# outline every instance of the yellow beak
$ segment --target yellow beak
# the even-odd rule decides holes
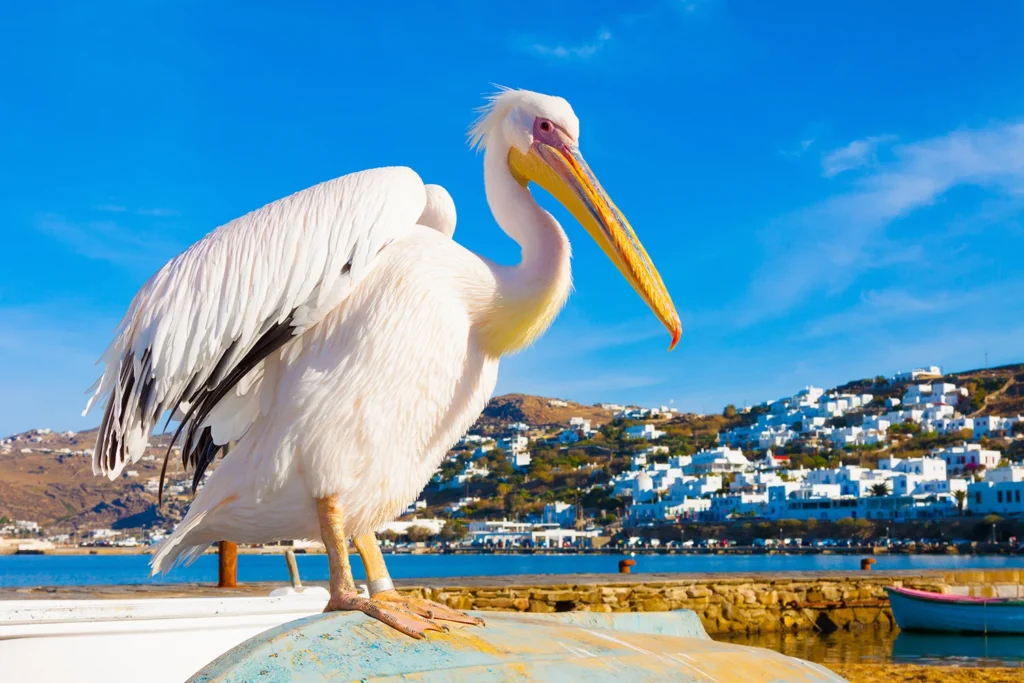
[[[535,182],[557,198],[583,226],[630,283],[672,335],[669,351],[673,349],[681,336],[681,323],[670,296],[656,268],[628,222],[604,190],[574,144],[567,141],[558,147],[536,142],[525,155],[512,146],[508,159],[510,170],[520,183]]]

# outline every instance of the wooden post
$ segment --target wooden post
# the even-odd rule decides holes
[[[226,541],[220,541],[218,544],[218,587],[223,588],[237,588],[237,543]]]
[[[285,557],[289,575],[292,586],[296,589],[301,589],[302,585],[297,565],[297,561],[294,551],[290,549],[285,551]]]
[[[218,587],[223,588],[237,588],[237,544],[229,541],[220,541],[218,544]],[[225,457],[234,445],[234,442],[229,442],[222,447],[222,457]]]

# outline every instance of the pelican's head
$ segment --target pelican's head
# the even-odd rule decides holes
[[[681,336],[681,324],[673,303],[657,270],[628,222],[602,187],[581,154],[579,147],[579,121],[568,102],[562,98],[521,90],[504,89],[493,96],[471,131],[471,145],[486,148],[494,138],[504,139],[508,146],[507,162],[510,173],[523,187],[532,181],[546,190],[561,202],[584,227],[672,334],[671,351]]]

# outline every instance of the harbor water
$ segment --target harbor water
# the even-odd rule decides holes
[[[859,632],[839,631],[829,634],[810,631],[791,633],[716,635],[715,640],[774,650],[786,655],[825,664],[885,663],[936,666],[1008,667],[1021,668],[1021,680],[1024,680],[1024,636],[1010,635],[989,636],[981,635],[916,633],[887,630],[867,629]]]
[[[149,573],[149,555],[24,555],[0,556],[0,587],[215,582],[217,577],[217,556],[210,554],[202,556],[191,566],[176,568],[166,575],[151,577]],[[618,562],[627,555],[522,555],[508,554],[424,555],[393,554],[386,557],[391,576],[396,579],[471,576],[504,576],[520,574],[547,574],[562,575],[617,572]],[[695,573],[812,572],[857,570],[864,555],[643,555],[633,556],[637,563],[632,571],[637,574],[674,572]],[[1024,558],[1003,556],[879,555],[873,567],[875,571],[1020,568],[1024,563]],[[286,566],[281,554],[265,555],[240,555],[238,559],[238,580],[242,582],[288,581]],[[301,575],[304,581],[326,581],[328,577],[327,557],[319,555],[297,555]],[[366,577],[358,555],[352,555],[353,570],[357,579]]]

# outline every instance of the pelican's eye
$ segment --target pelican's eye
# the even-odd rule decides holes
[[[539,126],[542,131],[549,132],[552,130],[552,124],[548,121],[540,121],[540,126]]]

